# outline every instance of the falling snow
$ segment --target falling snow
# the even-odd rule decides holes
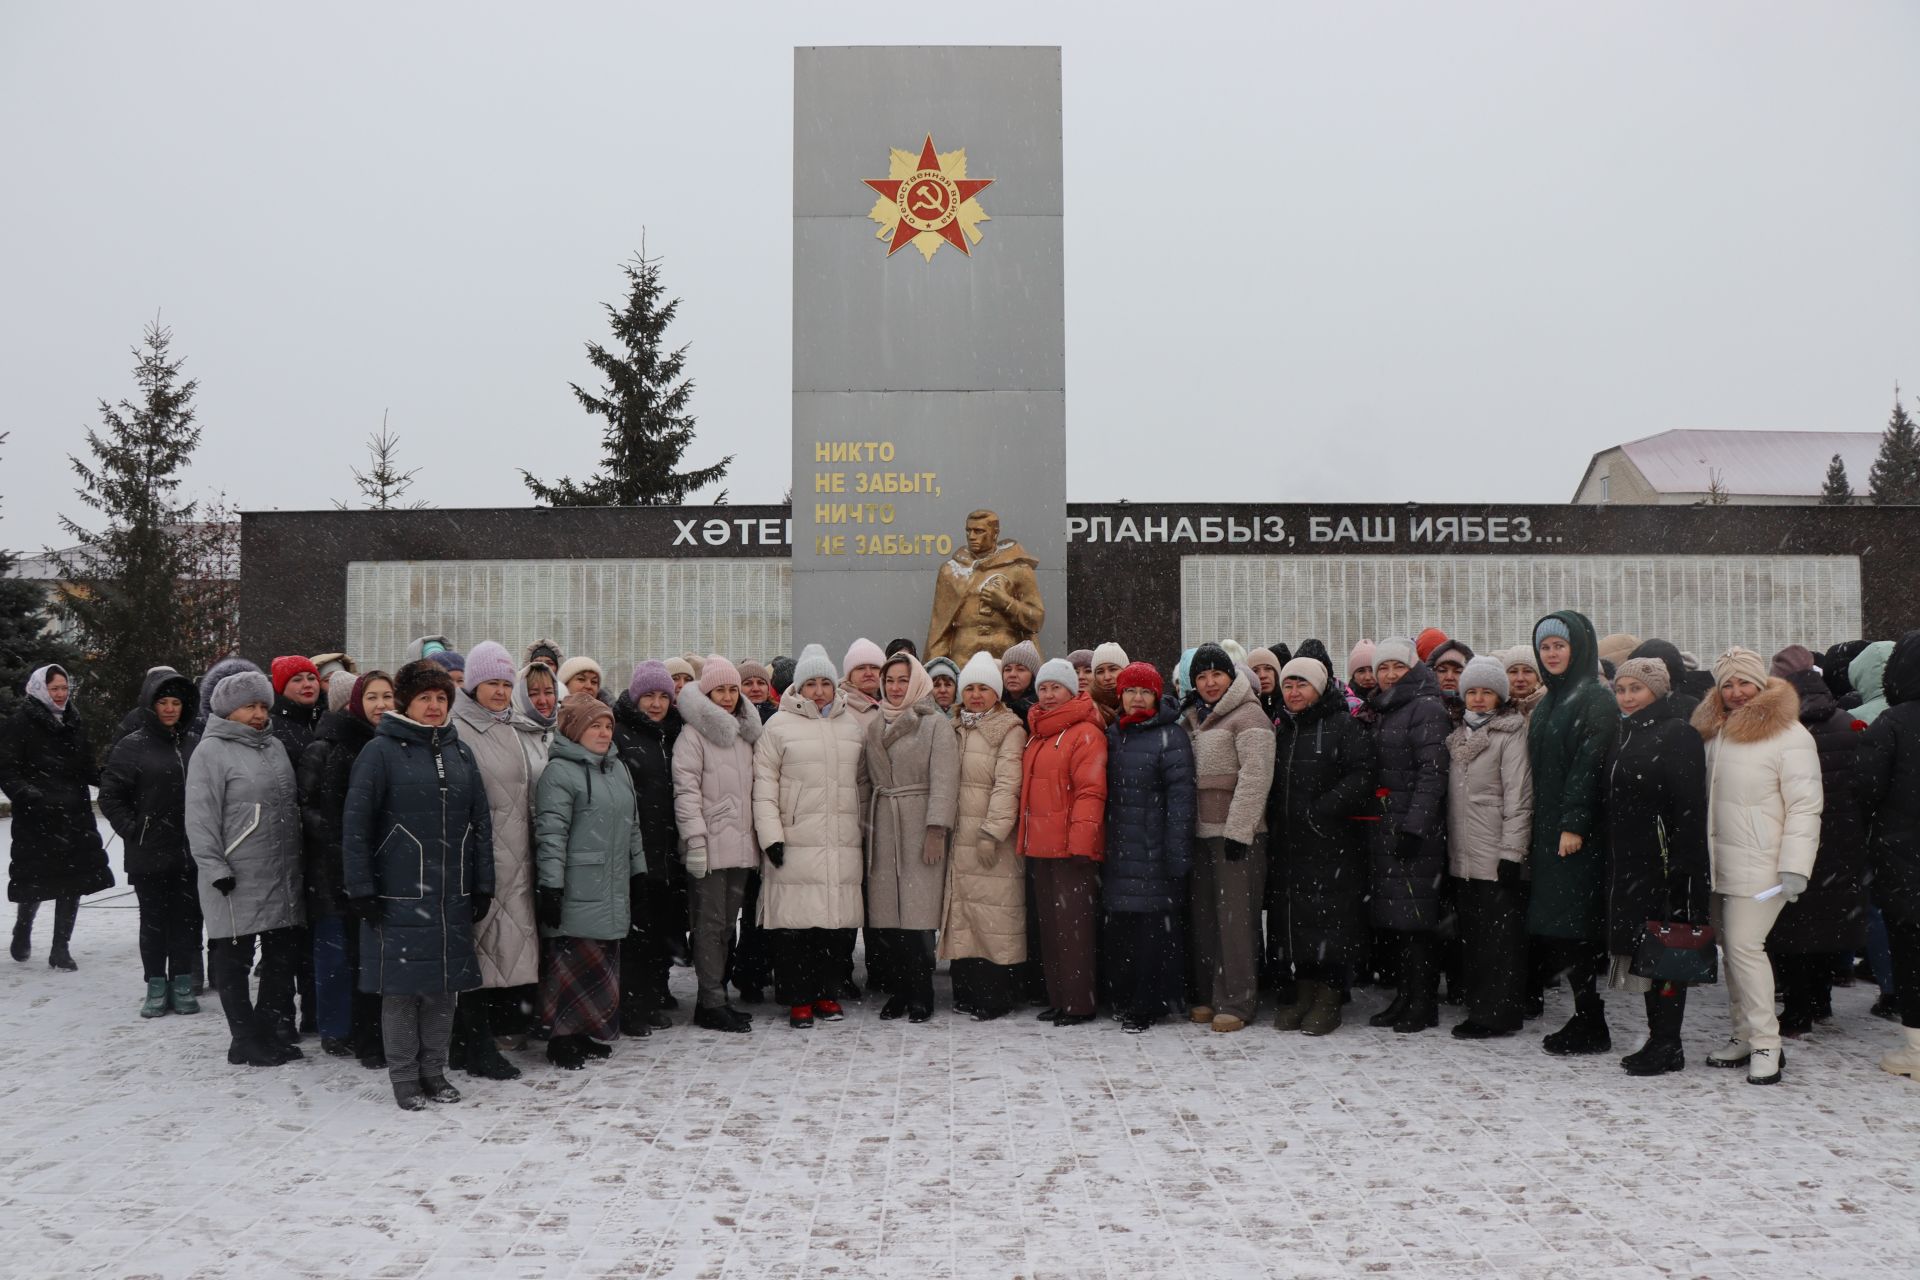
[[[1911,1277],[1920,1248],[1920,1089],[1875,1068],[1894,1028],[1867,1015],[1868,987],[1836,991],[1837,1019],[1789,1045],[1785,1084],[1764,1090],[1702,1064],[1724,1021],[1724,992],[1703,993],[1691,1010],[1684,1075],[1630,1080],[1610,1056],[1567,1061],[1540,1053],[1538,1022],[1522,1038],[1474,1044],[1365,1028],[1379,995],[1357,992],[1348,1027],[1322,1040],[1255,1027],[1231,1036],[1180,1023],[1130,1037],[1111,1022],[1058,1030],[1021,1015],[977,1025],[945,1009],[927,1026],[878,1021],[873,1005],[851,1008],[847,1022],[795,1033],[762,1004],[750,1037],[675,1029],[616,1046],[611,1061],[568,1074],[522,1052],[523,1079],[496,1084],[455,1074],[464,1102],[412,1116],[394,1108],[384,1074],[319,1054],[274,1070],[229,1067],[216,997],[201,1016],[142,1021],[131,896],[103,895],[80,914],[74,975],[47,968],[45,911],[31,961],[0,972],[0,1274],[42,1276],[1011,1276],[1798,1277]],[[1636,1047],[1634,1000],[1608,1001],[1617,1053]],[[693,994],[689,970],[674,971],[684,1019]],[[1547,1025],[1567,1016],[1564,991],[1551,993]]]

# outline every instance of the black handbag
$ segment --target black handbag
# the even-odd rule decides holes
[[[1712,926],[1676,921],[1647,921],[1638,942],[1630,967],[1633,976],[1653,981],[1692,985],[1710,985],[1717,982],[1717,935]]]
[[[1717,933],[1711,925],[1691,923],[1698,918],[1693,909],[1694,878],[1688,876],[1677,901],[1669,900],[1669,910],[1685,919],[1645,921],[1628,970],[1633,976],[1655,982],[1691,985],[1711,985],[1717,983]],[[1656,818],[1656,832],[1660,845],[1663,870],[1671,877],[1667,835],[1664,818]]]

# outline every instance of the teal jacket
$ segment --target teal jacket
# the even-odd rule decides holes
[[[1895,647],[1893,641],[1877,641],[1870,644],[1849,663],[1848,679],[1862,699],[1861,705],[1852,711],[1854,718],[1870,725],[1888,708],[1889,702],[1884,689],[1884,678],[1887,665]]]
[[[610,941],[626,938],[631,922],[630,879],[645,872],[646,865],[638,823],[636,797],[630,774],[614,749],[598,757],[565,736],[554,737],[536,792],[534,827],[536,882],[540,889],[563,888],[563,915],[559,928],[541,927],[542,937],[573,937]]]

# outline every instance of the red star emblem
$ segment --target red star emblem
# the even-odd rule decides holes
[[[950,178],[943,169],[930,134],[926,138],[915,170],[903,179],[864,179],[864,183],[893,205],[898,215],[888,252],[889,257],[922,233],[933,232],[970,257],[970,250],[958,217],[961,205],[992,184],[992,179]]]

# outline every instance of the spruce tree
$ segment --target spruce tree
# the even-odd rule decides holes
[[[64,584],[55,608],[87,656],[79,688],[82,711],[99,730],[95,741],[105,744],[105,730],[133,704],[148,667],[186,664],[187,611],[180,588],[192,570],[189,534],[196,505],[175,501],[182,475],[201,436],[192,405],[198,381],[181,378],[182,361],[171,356],[172,332],[156,320],[145,328],[141,346],[134,349],[137,399],[99,404],[103,430],[87,430],[92,463],[70,456],[80,500],[105,518],[98,531],[62,514],[60,524],[79,545],[57,559]]]
[[[1827,470],[1820,500],[1820,505],[1834,505],[1843,506],[1852,505],[1855,496],[1847,474],[1843,458],[1838,452],[1832,456]]]
[[[44,589],[38,582],[12,576],[18,559],[15,553],[0,545],[0,720],[14,714],[31,672],[48,663],[71,664],[73,655],[52,628]],[[0,445],[5,443],[8,433],[0,433]]]
[[[366,473],[352,467],[355,485],[365,500],[362,505],[367,510],[421,509],[430,505],[423,500],[406,500],[405,494],[412,484],[419,468],[401,471],[397,457],[398,436],[388,430],[387,415],[383,412],[382,428],[368,439],[370,466]],[[336,500],[335,507],[341,510],[352,510],[348,502]]]
[[[686,411],[695,385],[684,377],[687,347],[667,350],[664,333],[677,313],[679,298],[667,298],[660,277],[660,259],[645,257],[644,243],[640,254],[620,267],[629,286],[624,306],[605,304],[618,350],[587,343],[588,360],[606,379],[597,394],[570,383],[573,394],[586,413],[603,420],[601,469],[584,483],[566,477],[550,485],[522,470],[524,481],[538,501],[554,506],[669,505],[683,503],[689,494],[724,479],[732,460],[731,454],[709,467],[685,471],[675,469],[694,438],[695,418]],[[714,502],[725,503],[723,490]]]
[[[173,664],[183,671],[199,674],[237,650],[239,622],[240,517],[223,492],[200,504],[195,521],[181,530],[187,568],[180,587],[185,632],[180,643],[184,664]]]
[[[1869,496],[1875,505],[1903,505],[1920,504],[1920,434],[1899,399],[1899,389],[1896,383],[1893,411],[1878,453],[1869,474]]]

